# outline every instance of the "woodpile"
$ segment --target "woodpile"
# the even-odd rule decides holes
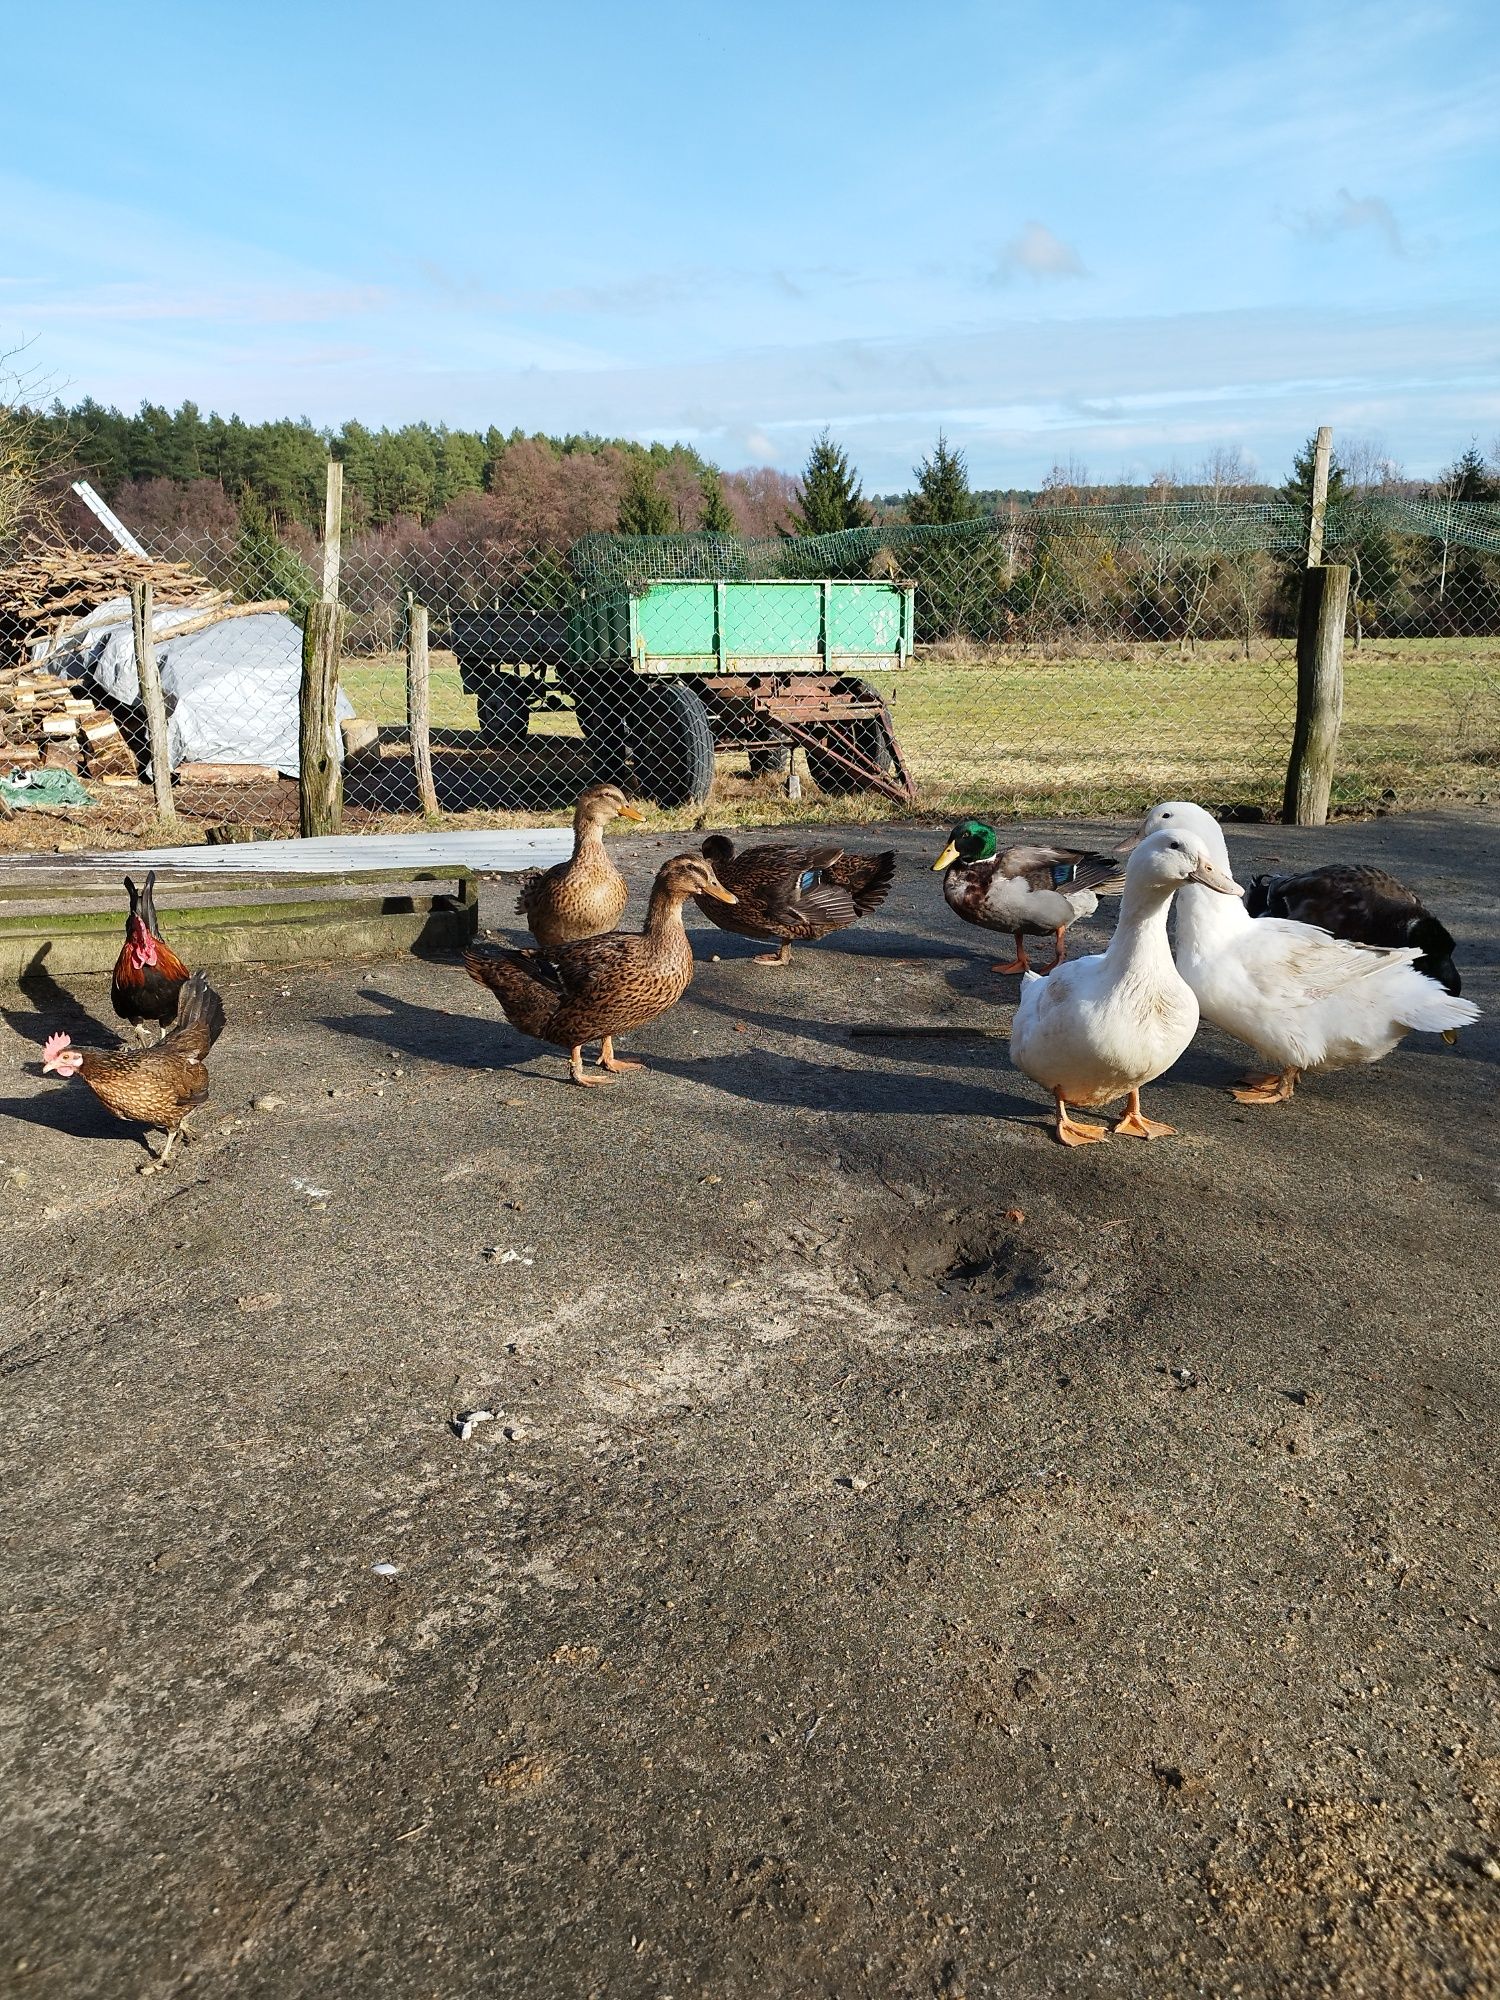
[[[60,546],[33,546],[0,571],[0,638],[11,663],[31,658],[40,640],[50,648],[68,629],[77,629],[101,604],[127,596],[133,583],[150,582],[156,607],[194,606],[206,611],[227,602],[231,593],[213,588],[189,564],[139,556],[120,549],[104,553]]]
[[[13,666],[0,669],[0,770],[39,766],[65,769],[108,786],[135,785],[139,780],[137,761],[115,719],[78,690],[80,685],[41,669]]]

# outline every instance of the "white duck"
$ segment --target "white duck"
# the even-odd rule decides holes
[[[1269,1074],[1249,1076],[1232,1094],[1242,1103],[1269,1104],[1289,1100],[1302,1072],[1374,1063],[1389,1053],[1409,1030],[1451,1033],[1478,1016],[1474,1002],[1449,995],[1438,982],[1412,969],[1418,948],[1377,948],[1341,940],[1312,925],[1285,919],[1251,917],[1242,904],[1189,887],[1179,899],[1177,919],[1177,962],[1206,1019],[1255,1049],[1272,1066]],[[1171,800],[1155,807],[1144,822],[1142,841],[1170,830],[1200,839],[1218,867],[1228,869],[1228,855],[1223,833],[1209,813],[1192,803]]]
[[[1167,911],[1173,895],[1190,883],[1233,904],[1243,893],[1198,836],[1185,829],[1167,831],[1141,841],[1129,857],[1118,926],[1106,952],[1065,962],[1043,978],[1027,973],[1011,1030],[1010,1051],[1017,1068],[1052,1091],[1056,1104],[1058,1140],[1072,1146],[1107,1139],[1106,1127],[1072,1120],[1068,1104],[1097,1108],[1127,1096],[1127,1113],[1113,1128],[1116,1135],[1149,1138],[1171,1135],[1176,1129],[1142,1115],[1139,1089],[1169,1068],[1189,1046],[1198,1025],[1199,1005],[1174,964],[1167,934]]]

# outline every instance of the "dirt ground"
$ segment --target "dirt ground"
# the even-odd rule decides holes
[[[998,1038],[852,1039],[850,1023],[921,1021],[1004,1029],[1016,984],[990,974],[991,941],[952,920],[926,866],[942,835],[902,828],[897,890],[878,916],[773,972],[706,926],[688,999],[624,1049],[651,1067],[585,1094],[447,961],[233,972],[204,1140],[156,1178],[83,1087],[39,1076],[43,1033],[110,1021],[104,983],[3,995],[0,1219],[5,1235],[0,1989],[28,1996],[949,1996],[1480,1996],[1500,1993],[1500,1663],[1496,1499],[1500,815],[1229,830],[1236,867],[1364,855],[1421,886],[1458,936],[1466,985],[1488,1015],[1453,1048],[1414,1038],[1378,1069],[1309,1082],[1290,1106],[1251,1111],[1226,1096],[1238,1052],[1210,1031],[1146,1103],[1183,1137],[1065,1152]],[[672,844],[621,842],[638,895]],[[462,1443],[449,1419],[477,1406],[497,1414]],[[493,885],[486,920],[508,926],[511,886]]]

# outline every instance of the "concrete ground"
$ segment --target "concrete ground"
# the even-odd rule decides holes
[[[995,942],[951,918],[926,867],[942,832],[898,829],[898,888],[879,915],[774,972],[704,926],[696,984],[677,1010],[624,1045],[650,1069],[585,1094],[449,962],[232,973],[205,1139],[156,1178],[82,1085],[39,1077],[43,1033],[110,1022],[105,984],[3,995],[0,1219],[5,1235],[0,1989],[31,1996],[867,1996],[1492,1995],[1500,1991],[1500,1610],[1496,1600],[1498,816],[1439,814],[1308,832],[1230,829],[1236,867],[1369,856],[1420,887],[1458,935],[1466,985],[1488,1015],[1453,1048],[1414,1038],[1379,1068],[1309,1082],[1289,1107],[1243,1109],[1225,1093],[1243,1057],[1212,1031],[1146,1100],[1182,1137],[1068,1153],[1048,1137],[1042,1094],[1008,1067],[1003,1039],[851,1039],[851,1022],[1005,1025],[1016,986],[989,973]],[[639,904],[659,847],[622,841]],[[479,1405],[497,1416],[461,1443],[448,1420]]]

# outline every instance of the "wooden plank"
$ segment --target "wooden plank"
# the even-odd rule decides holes
[[[340,588],[343,475],[342,461],[329,457],[326,470],[324,531],[323,540],[323,598],[330,603],[338,602]]]
[[[1284,790],[1282,821],[1304,827],[1326,824],[1342,717],[1343,695],[1342,658],[1351,573],[1347,565],[1319,565],[1304,574],[1297,637],[1297,717]]]
[[[438,805],[431,756],[429,617],[426,606],[413,602],[409,605],[407,647],[407,697],[409,737],[414,773],[423,812],[430,817],[438,815]]]
[[[86,480],[72,482],[72,490],[96,516],[121,548],[142,559],[149,559],[148,553],[139,541],[124,525]]]
[[[476,828],[413,834],[355,834],[306,839],[263,840],[220,846],[201,845],[0,857],[0,877],[20,883],[45,873],[69,877],[83,873],[102,873],[117,880],[121,874],[152,868],[185,876],[348,877],[408,874],[419,869],[469,869],[482,874],[511,874],[565,860],[572,851],[572,834],[567,826],[497,829]]]
[[[228,921],[187,926],[174,919],[172,933],[182,932],[182,947],[194,967],[291,963],[359,956],[387,957],[410,950],[459,950],[477,934],[478,907],[455,898],[450,908],[432,907],[420,898],[391,898],[388,907],[359,910],[351,917],[336,903],[321,904],[295,920],[258,916],[246,922],[247,911],[227,912]],[[118,912],[108,926],[71,924],[58,917],[35,920],[26,928],[0,925],[0,981],[16,981],[41,968],[49,974],[108,973],[118,953],[122,929]]]
[[[146,717],[151,760],[151,777],[158,818],[167,823],[175,822],[177,816],[172,790],[172,778],[168,744],[168,722],[155,649],[152,585],[148,580],[133,583],[130,591],[134,650],[141,703]]]
[[[326,599],[310,605],[305,616],[299,713],[300,799],[300,829],[304,838],[335,834],[341,821],[343,798],[342,765],[337,750],[336,700],[343,620],[339,605]]]

